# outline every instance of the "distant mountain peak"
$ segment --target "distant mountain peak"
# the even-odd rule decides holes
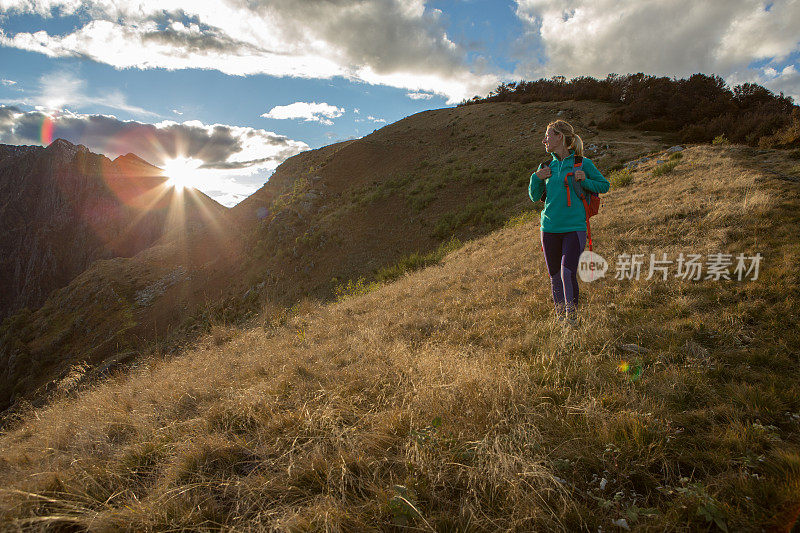
[[[124,161],[144,163],[145,164],[149,164],[148,162],[135,154],[131,152],[127,153],[127,154],[119,156],[112,161],[116,162],[122,160]]]
[[[63,139],[57,139],[46,147],[0,145],[0,280],[0,319],[24,307],[38,308],[52,291],[66,285],[95,260],[121,256],[132,256],[152,246],[172,228],[167,222],[173,196],[163,185],[166,179],[161,170],[130,152],[112,162],[106,157]],[[181,214],[187,230],[204,226],[209,215],[223,213],[226,209],[202,193],[183,194]]]
[[[88,148],[83,145],[76,145],[62,138],[58,138],[48,145],[45,151],[65,154],[70,157],[71,157],[80,152],[84,153],[88,153]]]
[[[133,153],[130,152],[124,155],[120,155],[112,161],[118,165],[122,165],[131,170],[138,168],[147,170],[147,174],[156,173],[161,173],[161,169],[159,168]]]
[[[61,138],[56,138],[48,147],[54,146],[57,147],[59,146],[74,147],[75,145],[65,139]]]

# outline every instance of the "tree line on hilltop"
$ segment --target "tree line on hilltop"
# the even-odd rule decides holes
[[[730,89],[721,77],[716,75],[695,74],[685,80],[637,73],[624,75],[612,74],[601,80],[585,76],[567,80],[563,75],[535,81],[521,81],[501,84],[485,98],[477,96],[460,104],[465,105],[487,102],[516,102],[525,103],[546,101],[591,100],[620,104],[607,119],[596,125],[605,129],[617,129],[625,127],[674,133],[680,142],[707,142],[724,135],[729,141],[762,147],[785,147],[800,146],[800,109],[790,97],[775,94],[758,84],[746,83]]]

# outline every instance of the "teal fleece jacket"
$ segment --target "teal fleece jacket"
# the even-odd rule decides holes
[[[546,186],[546,195],[545,204],[540,215],[541,230],[545,232],[558,233],[587,230],[585,213],[585,209],[581,200],[572,187],[567,189],[564,184],[565,176],[574,170],[574,151],[570,151],[569,155],[564,160],[560,160],[553,154],[550,164],[551,176],[543,181],[538,178],[535,173],[530,176],[529,195],[533,202],[540,200]],[[581,183],[573,182],[574,185],[596,193],[605,193],[610,189],[610,184],[591,161],[584,156],[581,167],[587,178]],[[567,195],[570,194],[570,206],[568,206]],[[568,178],[573,181],[574,176]]]

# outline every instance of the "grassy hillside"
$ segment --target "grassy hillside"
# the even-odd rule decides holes
[[[414,252],[428,252],[454,237],[464,240],[491,232],[530,207],[525,192],[531,171],[547,156],[541,144],[544,128],[556,115],[574,122],[585,139],[588,155],[604,170],[667,146],[656,135],[627,131],[600,132],[595,125],[609,116],[615,107],[600,102],[572,102],[520,103],[492,103],[422,112],[387,126],[359,140],[344,142],[295,156],[282,165],[264,187],[231,211],[245,227],[251,228],[253,254],[248,277],[254,281],[267,281],[263,292],[271,299],[290,303],[305,297],[328,299],[341,282],[368,276]]]
[[[28,401],[39,402],[77,367],[91,373],[114,366],[122,360],[134,361],[143,353],[189,343],[216,321],[233,322],[248,320],[265,304],[288,309],[303,299],[328,300],[362,277],[367,284],[381,271],[414,254],[427,254],[455,237],[463,241],[488,233],[531,207],[525,192],[531,171],[546,157],[540,140],[547,123],[557,116],[571,120],[585,138],[587,153],[604,171],[664,146],[656,136],[628,131],[599,132],[596,127],[614,108],[609,104],[585,102],[491,103],[418,113],[362,138],[299,154],[283,163],[262,189],[229,212],[238,225],[227,224],[227,214],[207,231],[186,237],[182,232],[171,232],[169,242],[132,258],[97,263],[65,289],[54,293],[42,308],[13,316],[0,330],[0,394],[0,409]]]
[[[798,289],[800,169],[780,152],[707,146],[688,149],[669,168],[651,161],[628,174],[611,176],[615,183],[593,225],[597,251],[612,262],[608,277],[582,287],[586,313],[580,329],[564,331],[555,326],[535,218],[527,215],[450,253],[442,262],[337,303],[296,307],[292,315],[265,312],[252,328],[215,327],[200,345],[176,358],[142,360],[137,370],[23,415],[0,438],[0,518],[8,529],[253,530],[368,530],[372,529],[463,530],[616,531],[622,526],[641,531],[687,530],[790,531],[800,512],[800,344]],[[758,279],[731,280],[615,279],[615,258],[621,253],[666,253],[673,258],[679,253],[764,255]]]

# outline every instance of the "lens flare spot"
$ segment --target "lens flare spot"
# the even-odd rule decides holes
[[[47,146],[52,143],[53,139],[53,130],[54,126],[53,119],[49,116],[45,115],[42,126],[41,131],[41,141],[42,145]]]
[[[629,371],[630,367],[629,363],[627,361],[623,361],[619,363],[618,367],[618,371],[624,373]]]
[[[168,178],[167,185],[178,189],[182,189],[188,187],[192,187],[196,179],[197,170],[204,163],[200,160],[189,158],[179,157],[174,159],[166,161],[163,167],[164,175]]]

